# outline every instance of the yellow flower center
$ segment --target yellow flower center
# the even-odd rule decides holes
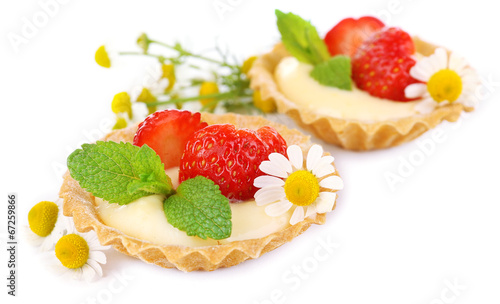
[[[454,71],[449,69],[442,69],[431,76],[427,84],[427,89],[431,96],[435,101],[440,102],[447,100],[451,103],[458,99],[462,91],[462,80],[460,76]]]
[[[95,54],[95,60],[97,64],[101,66],[106,68],[110,68],[111,66],[110,58],[109,57],[104,45],[98,48]]]
[[[72,269],[80,268],[87,262],[89,254],[89,246],[84,238],[76,234],[69,234],[60,238],[55,247],[55,252],[56,256],[65,267]]]
[[[116,94],[113,98],[111,105],[112,111],[117,114],[120,113],[127,113],[130,120],[133,116],[130,95],[126,92],[121,92]]]
[[[201,96],[206,95],[210,95],[214,94],[219,93],[219,89],[217,84],[218,83],[209,81],[205,81],[201,84],[199,92],[200,97]],[[216,104],[216,98],[202,98],[201,97],[200,102],[203,106],[206,106],[210,104],[209,109],[212,110],[215,108]]]
[[[260,90],[255,90],[253,93],[253,102],[255,107],[256,107],[265,113],[271,113],[276,111],[276,105],[273,99],[271,98],[266,99],[262,99]]]
[[[47,201],[43,201],[33,206],[28,215],[28,220],[30,228],[34,233],[42,237],[46,237],[51,233],[55,226],[56,220],[57,222],[59,207],[53,202]]]
[[[163,64],[162,67],[162,77],[160,78],[164,78],[168,80],[168,85],[165,89],[165,93],[166,93],[170,92],[175,84],[176,80],[175,70],[175,66],[172,64]]]
[[[289,201],[294,204],[300,206],[307,206],[311,204],[316,200],[319,195],[320,186],[317,179],[311,172],[304,170],[300,170],[291,174],[287,179],[284,186],[286,196]]]

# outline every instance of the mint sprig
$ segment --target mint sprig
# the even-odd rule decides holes
[[[231,212],[229,201],[220,191],[218,186],[212,181],[202,176],[198,176],[181,183],[177,189],[177,193],[167,198],[164,202],[164,209],[168,222],[178,229],[186,232],[188,236],[197,236],[203,239],[209,238],[217,240],[223,239],[229,237],[232,231]]]
[[[330,59],[330,55],[324,42],[320,37],[315,27],[311,23],[292,13],[286,14],[277,9],[275,13],[277,17],[277,25],[282,37],[282,41],[286,49],[296,58],[300,61],[303,62],[315,65]]]
[[[350,58],[345,56],[337,56],[332,59],[324,41],[320,37],[316,29],[311,23],[292,13],[284,13],[276,9],[277,25],[282,37],[282,43],[290,54],[300,61],[315,66],[311,73],[311,77],[323,85],[337,88],[345,90],[351,90],[351,71]]]
[[[170,195],[174,192],[170,178],[165,174],[163,165],[157,153],[146,145],[140,147],[127,143],[105,142],[99,141],[94,144],[83,144],[81,149],[75,150],[68,158],[67,163],[71,176],[79,182],[80,186],[94,195],[112,203],[127,204],[141,197],[153,194],[161,194]]]
[[[346,56],[339,55],[334,57],[329,60],[319,64],[315,66],[313,70],[311,71],[310,76],[319,82],[320,84],[345,90],[352,90],[351,69],[351,62],[350,58]]]

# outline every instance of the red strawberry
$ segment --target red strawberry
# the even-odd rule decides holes
[[[361,44],[356,53],[352,59],[352,77],[358,88],[367,91],[370,95],[396,101],[409,101],[412,99],[405,98],[404,89],[410,84],[419,82],[410,76],[409,72],[416,62],[412,56],[415,52],[414,44],[409,34],[398,28],[389,28],[375,33]]]
[[[348,18],[342,20],[327,33],[324,39],[329,51],[332,56],[339,55],[345,55],[352,57],[361,43],[369,37],[375,32],[380,30],[384,27],[384,23],[378,19],[370,16],[366,16],[358,19]]]
[[[179,166],[181,157],[186,143],[195,131],[199,130],[207,126],[207,122],[200,122],[200,113],[192,113],[188,111],[180,111],[173,108],[168,110],[158,111],[148,116],[139,126],[134,138],[133,145],[140,146],[146,144],[156,152],[160,157],[166,169],[177,166]]]
[[[201,175],[210,179],[220,186],[221,193],[233,201],[247,200],[253,197],[257,189],[253,185],[254,179],[263,174],[258,167],[273,151],[284,155],[287,147],[286,142],[276,130],[270,127],[263,127],[256,131],[247,129],[236,129],[234,125],[228,124],[211,125],[194,133],[188,141],[180,163],[179,182]]]

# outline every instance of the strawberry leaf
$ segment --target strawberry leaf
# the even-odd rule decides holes
[[[346,56],[338,55],[323,63],[316,65],[312,71],[311,70],[310,76],[323,85],[334,87],[344,90],[352,90],[351,69],[351,63],[350,58]]]
[[[223,239],[229,237],[232,231],[231,212],[228,199],[222,195],[217,185],[212,181],[202,176],[198,176],[181,183],[177,189],[177,193],[167,198],[164,203],[164,209],[168,222],[178,229],[186,232],[188,236],[197,236],[203,239],[209,238],[217,240]]]

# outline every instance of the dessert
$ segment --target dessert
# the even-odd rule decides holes
[[[259,91],[263,99],[271,98],[275,101],[278,111],[289,115],[301,126],[327,142],[352,150],[367,150],[391,147],[412,140],[444,120],[456,121],[462,111],[472,111],[477,102],[474,92],[479,82],[477,74],[464,60],[455,54],[410,35],[399,28],[389,28],[374,17],[363,17],[357,20],[350,18],[340,21],[322,40],[310,23],[291,13],[287,14],[277,11],[278,27],[282,35],[282,42],[276,45],[272,51],[259,57],[254,63],[249,73],[252,88]]]
[[[307,136],[260,117],[231,114],[220,115],[173,110],[166,110],[153,113],[140,125],[114,131],[93,145],[84,145],[68,158],[68,170],[59,194],[64,200],[64,214],[73,217],[77,231],[95,230],[102,245],[111,245],[119,251],[156,265],[188,271],[197,270],[214,270],[221,267],[229,267],[259,256],[284,244],[308,229],[311,224],[324,224],[326,212],[335,209],[336,191],[344,186],[333,165],[333,157],[324,154],[320,146],[312,144]],[[164,139],[172,138],[171,134],[178,134],[182,130],[182,135],[173,139],[171,145],[165,145]],[[312,191],[303,191],[313,183]],[[237,148],[242,153],[230,153]],[[184,143],[183,153],[177,154]]]

